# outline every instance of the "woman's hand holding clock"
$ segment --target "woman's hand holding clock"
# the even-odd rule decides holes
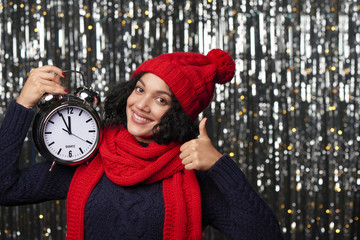
[[[61,69],[57,67],[49,65],[47,65],[32,70],[29,75],[19,96],[17,102],[27,108],[30,108],[36,104],[40,100],[44,93],[59,94],[66,94],[69,92],[61,84],[61,78],[66,76]]]

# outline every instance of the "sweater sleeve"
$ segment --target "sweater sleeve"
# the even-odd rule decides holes
[[[268,205],[253,188],[243,173],[233,160],[229,156],[225,155],[207,172],[199,172],[197,173],[201,189],[202,201],[203,221],[204,227],[210,225],[222,232],[232,239],[275,240],[283,239],[278,222],[273,212]]]
[[[0,204],[7,206],[34,203],[56,199],[65,199],[75,168],[71,167],[57,165],[52,172],[49,172],[50,162],[39,163],[23,169],[19,170],[19,160],[24,140],[26,136],[34,115],[34,111],[26,108],[12,100],[9,106],[0,128]]]

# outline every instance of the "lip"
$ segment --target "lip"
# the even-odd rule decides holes
[[[147,124],[152,121],[152,120],[132,110],[130,111],[132,112],[131,117],[132,121],[138,124]]]

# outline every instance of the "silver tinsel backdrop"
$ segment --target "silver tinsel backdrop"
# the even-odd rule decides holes
[[[76,1],[44,0],[16,1],[0,0],[0,115],[2,119],[10,101],[17,97],[31,69],[43,65],[52,64],[62,68],[83,71],[89,84],[103,96],[112,84],[119,81],[126,81],[139,64],[162,53],[181,51],[192,51],[206,54],[210,49],[217,48],[227,50],[236,61],[236,75],[231,83],[217,88],[214,100],[203,115],[209,118],[207,127],[210,135],[219,150],[230,155],[238,164],[254,186],[270,205],[277,216],[286,239],[345,239],[360,240],[360,163],[359,159],[360,135],[360,0],[206,0],[196,1],[156,0],[140,1],[80,0]],[[0,208],[0,239],[64,239],[66,231],[65,201],[52,201],[40,204]],[[43,160],[37,153],[29,133],[24,145],[21,161],[21,168]],[[81,79],[71,76],[63,82],[70,92],[82,84]],[[206,229],[203,239],[227,239],[213,229]]]

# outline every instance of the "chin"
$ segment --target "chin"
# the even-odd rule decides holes
[[[142,137],[133,135],[138,142],[149,143],[150,143],[154,141],[152,137],[150,137],[144,136],[146,137],[140,136]]]
[[[145,142],[150,142],[154,140],[152,140],[153,138],[151,134],[150,136],[144,133],[142,133],[133,129],[129,128],[128,130],[130,134],[134,136],[134,139],[135,137],[138,141]]]

